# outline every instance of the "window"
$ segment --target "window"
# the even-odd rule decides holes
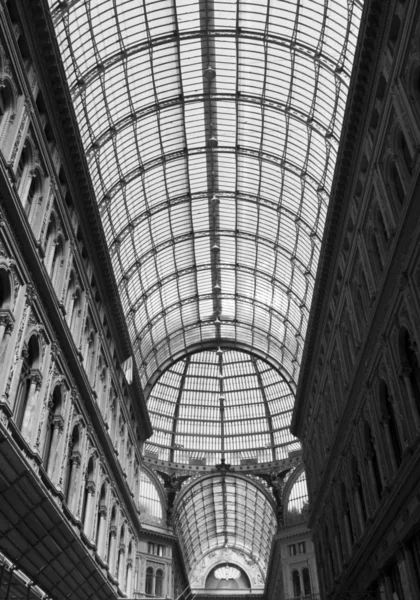
[[[299,554],[302,554],[306,553],[306,542],[299,542],[298,546],[299,550]]]
[[[293,556],[296,555],[296,544],[292,544],[288,546],[289,550],[289,556]]]
[[[303,581],[304,593],[306,595],[310,595],[311,593],[311,584],[310,580],[309,569],[305,567],[302,571],[302,577]]]
[[[151,554],[162,557],[165,556],[164,547],[164,546],[159,544],[148,542],[148,553]]]
[[[297,570],[293,570],[292,575],[293,589],[293,593],[295,598],[299,598],[301,595],[301,588],[299,572]]]
[[[146,570],[146,578],[145,591],[146,595],[151,596],[153,593],[153,569],[149,566]]]
[[[160,568],[156,571],[155,580],[155,596],[160,597],[162,597],[163,593],[163,572]]]

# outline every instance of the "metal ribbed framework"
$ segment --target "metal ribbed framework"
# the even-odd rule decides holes
[[[198,350],[224,348],[252,357],[261,414],[254,424],[264,424],[263,441],[252,446],[260,460],[279,458],[293,443],[291,436],[280,443],[275,435],[284,435],[284,427],[274,424],[279,414],[271,412],[263,358],[278,370],[279,386],[284,386],[288,409],[297,382],[345,107],[362,8],[360,0],[68,0],[49,3],[92,180],[140,376],[147,394],[155,432],[152,444],[170,460],[182,460],[200,451],[213,465],[221,455],[238,464],[246,437],[256,441],[260,432],[251,430],[252,419],[241,415],[241,431],[230,437],[227,399],[216,389],[218,417],[204,419],[202,440],[216,440],[214,449],[199,443],[199,409],[189,418],[182,413],[189,375]],[[263,566],[267,564],[269,544],[275,527],[272,515],[262,525],[268,546],[264,546],[258,530],[259,517],[256,511],[249,539],[245,513],[253,504],[245,503],[241,525],[228,525],[227,503],[232,495],[239,504],[241,493],[250,496],[250,489],[230,475],[209,480],[187,498],[176,517],[178,530],[190,539],[183,544],[189,566],[211,548],[224,544],[241,546]],[[179,377],[178,389],[167,398],[160,395],[169,377]],[[206,360],[208,386],[212,385],[212,360]],[[222,486],[232,485],[231,496]]]
[[[276,530],[276,520],[273,501],[266,492],[253,482],[244,478],[226,474],[221,474],[202,478],[182,492],[176,506],[175,528],[180,538],[187,567],[190,571],[199,560],[209,552],[232,548],[244,554],[257,564],[262,574],[266,573],[272,537]]]
[[[361,13],[360,0],[239,0],[235,2],[186,0],[71,0],[51,3],[51,10],[122,300],[143,385],[164,365],[182,356],[193,345],[218,340],[240,345],[283,366],[293,383],[297,381],[314,282]]]
[[[290,451],[300,448],[298,440],[292,436],[289,430],[294,401],[294,395],[288,384],[279,373],[264,361],[246,353],[234,350],[220,351],[200,351],[178,361],[170,368],[164,372],[153,388],[148,399],[148,410],[154,426],[154,434],[146,445],[147,449],[158,453],[159,459],[188,465],[190,459],[205,459],[207,465],[219,464],[222,455],[228,464],[237,465],[254,458],[259,464],[287,458]]]

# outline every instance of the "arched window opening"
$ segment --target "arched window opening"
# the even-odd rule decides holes
[[[0,88],[0,135],[2,139],[3,135],[4,131],[5,132],[10,120],[11,112],[12,114],[13,97],[10,89],[8,85],[4,85],[4,86]]]
[[[60,281],[60,276],[64,261],[64,246],[63,239],[60,235],[55,242],[52,261],[51,263],[50,274],[51,280],[54,287],[57,288]]]
[[[379,393],[381,409],[384,420],[384,424],[388,429],[391,440],[392,449],[397,467],[401,464],[403,451],[395,413],[393,404],[390,397],[388,387],[385,381],[381,380],[379,384]]]
[[[140,475],[139,504],[139,508],[141,512],[141,518],[149,521],[158,520],[162,520],[163,514],[161,499],[157,489],[155,485],[145,472],[141,470]]]
[[[88,462],[83,497],[81,518],[83,526],[85,533],[89,533],[93,498],[95,489],[94,478],[94,460],[92,456]]]
[[[52,214],[48,225],[45,242],[45,256],[44,260],[47,271],[51,277],[52,270],[52,266],[54,258],[56,245],[57,228],[56,223],[56,219],[54,214]]]
[[[287,511],[285,517],[285,523],[290,524],[304,520],[307,518],[308,501],[308,493],[306,481],[306,474],[303,470],[299,476],[293,484],[287,499]]]
[[[298,570],[294,569],[292,573],[293,593],[295,598],[300,598],[301,596],[301,589],[300,578]]]
[[[28,217],[28,219],[31,214],[34,204],[35,198],[39,195],[41,188],[41,182],[38,173],[37,173],[32,176],[28,192],[26,198],[23,202],[25,211]]]
[[[16,169],[16,187],[23,203],[25,202],[24,192],[26,187],[32,160],[32,154],[27,144],[25,144],[21,152],[18,163]]]
[[[23,359],[19,384],[18,391],[16,396],[15,421],[18,428],[25,437],[30,435],[35,414],[36,402],[42,379],[39,369],[40,348],[38,339],[36,335],[32,335],[27,346],[23,352]]]
[[[311,595],[312,592],[311,587],[311,581],[310,576],[309,569],[305,567],[302,571],[303,586],[304,590],[304,595]]]
[[[149,566],[146,570],[146,575],[145,592],[147,596],[152,596],[153,594],[153,569]]]
[[[80,289],[77,289],[74,294],[74,300],[70,318],[70,330],[74,338],[76,338],[78,334],[80,326],[81,320],[81,310],[82,306]]]
[[[125,545],[125,530],[123,525],[120,531],[120,536],[118,552],[117,573],[117,577],[119,582],[121,586],[124,586],[124,567]]]
[[[100,495],[98,505],[97,517],[96,530],[96,537],[95,541],[98,551],[99,555],[102,556],[104,550],[106,519],[107,512],[106,501],[106,485],[104,482],[101,487]]]
[[[117,532],[116,521],[116,509],[114,505],[111,512],[110,527],[109,526],[108,542],[108,548],[107,561],[110,568],[111,573],[114,574],[114,570],[113,569],[115,561],[116,541]]]
[[[76,488],[79,468],[81,463],[80,438],[79,427],[76,425],[73,429],[69,445],[66,470],[66,476],[64,490],[66,504],[71,510],[73,507],[73,502],[76,495]]]
[[[132,542],[130,541],[128,548],[127,560],[126,571],[126,583],[125,587],[127,596],[130,598],[132,594],[132,581],[133,563],[133,559]]]
[[[159,568],[156,572],[155,581],[155,594],[158,598],[163,596],[163,571]]]
[[[43,461],[45,469],[51,479],[55,471],[59,437],[63,428],[64,422],[61,415],[62,411],[62,392],[60,386],[56,386],[53,393],[48,413],[44,449],[44,454]]]
[[[420,413],[420,367],[413,341],[412,341],[407,329],[403,327],[400,332],[399,339],[400,351],[400,355],[403,369],[405,369],[408,379],[409,384],[417,406],[417,409]]]
[[[0,267],[0,310],[5,310],[10,308],[12,297],[12,290],[11,279],[9,273],[4,269]]]
[[[381,498],[383,491],[382,477],[381,476],[378,459],[376,451],[376,447],[371,428],[368,422],[366,420],[364,423],[364,429],[365,449],[369,467],[371,477],[369,478],[374,481],[378,498]]]

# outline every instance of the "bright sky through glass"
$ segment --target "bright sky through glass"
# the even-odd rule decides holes
[[[259,464],[288,458],[289,452],[300,448],[299,442],[289,431],[294,401],[294,395],[282,376],[265,362],[243,352],[227,351],[221,354],[214,351],[204,351],[180,360],[164,373],[153,388],[148,400],[148,408],[154,428],[153,436],[147,443],[147,448],[158,453],[158,459],[178,463],[189,464],[189,459],[205,459],[207,466],[220,463],[222,448],[227,464],[238,465],[245,460],[256,459]],[[220,397],[223,397],[223,425],[220,406]]]
[[[208,0],[200,3],[196,0],[70,0],[50,5],[87,157],[139,370],[145,385],[158,368],[185,354],[185,350],[219,341],[238,343],[284,369],[292,383],[297,381],[350,76],[361,13],[360,0]],[[203,76],[209,66],[215,71],[214,80]],[[210,200],[215,192],[221,202],[215,207]]]

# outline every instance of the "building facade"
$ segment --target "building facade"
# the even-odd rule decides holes
[[[420,592],[418,440],[419,436],[419,236],[419,170],[418,151],[420,142],[419,65],[419,8],[416,2],[376,3],[375,11],[366,24],[366,32],[350,98],[347,127],[343,141],[321,265],[292,428],[303,441],[311,510],[309,522],[313,535],[323,597],[332,598],[415,599]]]

